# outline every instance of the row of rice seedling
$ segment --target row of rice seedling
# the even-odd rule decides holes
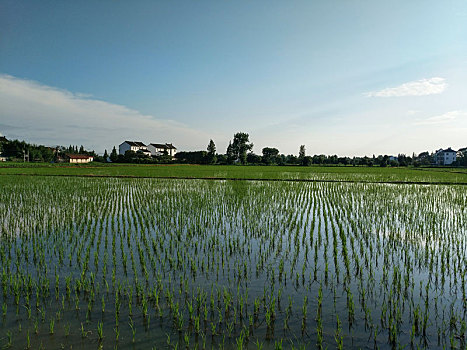
[[[2,312],[2,346],[17,348],[84,348],[92,344],[102,347],[229,349],[334,348],[466,347],[467,191],[464,186],[404,185],[341,183],[314,183],[137,179],[94,179],[3,176],[0,180],[0,244]]]

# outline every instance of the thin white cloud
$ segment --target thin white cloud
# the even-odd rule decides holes
[[[48,145],[61,145],[76,144],[95,149],[98,153],[110,148],[126,139],[148,142],[173,142],[180,150],[205,144],[209,139],[209,135],[172,120],[159,119],[149,115],[144,115],[137,111],[124,106],[89,98],[84,95],[44,85],[37,82],[0,74],[0,128],[0,132],[4,134],[9,138],[17,138]]]
[[[439,115],[430,117],[423,120],[418,120],[414,122],[414,125],[429,125],[444,124],[450,122],[454,120],[462,117],[467,118],[467,112],[463,111],[461,111],[455,110],[457,111],[452,111]]]
[[[427,95],[440,94],[447,88],[447,84],[444,78],[438,77],[432,77],[434,78],[424,79],[408,82],[396,87],[387,88],[382,90],[371,92],[366,93],[365,96],[370,97],[390,97],[413,96],[423,96]]]

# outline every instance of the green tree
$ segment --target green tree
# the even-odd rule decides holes
[[[136,152],[131,150],[127,150],[124,155],[124,159],[123,157],[125,163],[136,163],[138,159],[139,158],[137,153]]]
[[[104,162],[107,162],[107,160],[109,157],[107,150],[105,148],[104,156],[103,154]]]
[[[249,134],[241,132],[239,132],[234,135],[234,138],[231,146],[232,146],[234,156],[235,156],[236,160],[240,161],[241,164],[246,164],[247,160],[247,151],[251,151],[253,147],[253,143],[249,143]]]
[[[312,163],[310,163],[310,159],[306,159],[306,152],[305,145],[300,145],[299,151],[299,155],[298,157],[299,163],[303,166],[308,166]]]
[[[306,156],[306,152],[305,145],[300,145],[299,152],[299,156],[297,157],[301,160],[299,161],[303,161],[304,157]]]
[[[257,164],[261,163],[262,159],[261,156],[257,155],[252,152],[251,152],[247,154],[247,162],[250,164]]]
[[[262,149],[262,159],[264,163],[269,165],[270,164],[276,163],[276,157],[278,156],[279,152],[279,150],[275,148],[266,147]]]
[[[312,163],[312,157],[310,156],[305,156],[303,159],[301,164],[304,166],[310,166]]]
[[[236,156],[231,141],[229,141],[229,144],[227,148],[226,153],[227,164],[233,164],[236,159]]]
[[[118,155],[116,149],[116,147],[114,146],[110,155],[110,160],[113,162],[117,162],[118,160]]]
[[[207,159],[209,164],[214,164],[217,162],[216,149],[215,143],[214,143],[212,139],[211,139],[207,147],[207,151],[208,151],[207,155]]]
[[[217,164],[223,164],[221,165],[227,164],[227,158],[225,154],[217,154]]]
[[[176,152],[175,157],[179,162],[191,164],[206,164],[208,159],[207,152],[205,151],[193,151],[185,152],[181,151],[183,152]]]
[[[467,148],[463,148],[458,151],[459,153],[459,155],[456,161],[456,164],[462,166],[467,166]]]

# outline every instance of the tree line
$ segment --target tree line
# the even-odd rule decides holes
[[[220,154],[216,152],[216,147],[213,140],[209,141],[206,151],[178,152],[175,156],[178,162],[194,164],[222,164],[226,165],[230,164],[271,165],[294,165],[309,166],[313,164],[318,165],[371,166],[378,166],[382,167],[395,166],[428,166],[433,164],[433,154],[428,152],[423,152],[417,155],[408,156],[404,154],[399,154],[395,157],[385,155],[358,157],[340,157],[337,155],[306,155],[306,150],[305,145],[300,145],[298,152],[298,156],[291,154],[287,155],[281,154],[277,148],[273,147],[263,147],[261,154],[256,154],[252,151],[253,145],[249,139],[249,134],[242,132],[237,132],[229,143],[225,154]],[[467,166],[467,150],[466,149],[452,166]]]
[[[11,160],[23,161],[25,154],[29,155],[29,161],[42,162],[56,162],[65,154],[82,154],[93,156],[95,161],[99,162],[130,163],[159,164],[175,163],[196,164],[227,165],[236,164],[247,165],[299,165],[303,166],[316,165],[372,166],[386,167],[391,166],[431,166],[434,162],[434,154],[427,151],[416,155],[408,156],[404,154],[398,154],[396,158],[385,155],[358,157],[340,157],[336,155],[307,155],[305,145],[299,145],[298,155],[288,154],[281,154],[276,147],[264,147],[259,155],[253,152],[253,144],[250,140],[248,132],[237,132],[229,142],[225,153],[218,153],[215,143],[211,138],[205,150],[195,151],[184,151],[176,153],[174,159],[166,153],[157,157],[150,157],[140,152],[127,151],[125,155],[118,155],[115,145],[109,155],[106,149],[104,155],[99,157],[94,150],[88,151],[82,145],[78,147],[77,145],[50,147],[32,144],[17,140],[9,140],[4,137],[0,137],[0,155],[7,157]],[[457,159],[453,166],[467,166],[467,151],[465,147],[458,155]]]
[[[18,140],[9,140],[4,137],[0,137],[0,154],[5,157],[13,161],[22,161],[26,159],[33,162],[50,162],[59,161],[59,158],[66,154],[80,154],[92,156],[98,161],[104,161],[104,157],[99,157],[94,150],[87,151],[82,144],[79,148],[77,145],[49,147],[42,145],[33,144]]]

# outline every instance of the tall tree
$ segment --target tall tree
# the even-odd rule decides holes
[[[300,145],[299,151],[299,155],[298,159],[300,163],[302,166],[306,166],[310,165],[310,159],[306,159],[306,152],[305,145]]]
[[[299,152],[299,156],[298,156],[300,160],[304,160],[303,159],[306,155],[305,145],[300,145]]]
[[[207,147],[207,151],[208,151],[207,155],[208,163],[213,164],[217,163],[216,148],[214,141],[211,139]]]
[[[107,162],[107,160],[109,157],[107,150],[106,148],[103,156],[104,160],[104,162]]]
[[[116,162],[118,159],[118,155],[116,149],[116,147],[114,146],[110,155],[110,159],[112,162]]]
[[[234,164],[232,163],[236,160],[236,156],[231,141],[229,141],[229,144],[227,148],[226,153],[227,163],[230,164]]]
[[[253,147],[253,143],[249,143],[249,134],[241,132],[239,132],[234,135],[233,143],[232,144],[233,152],[237,160],[239,160],[242,164],[246,164],[247,160],[247,151],[251,151]]]

